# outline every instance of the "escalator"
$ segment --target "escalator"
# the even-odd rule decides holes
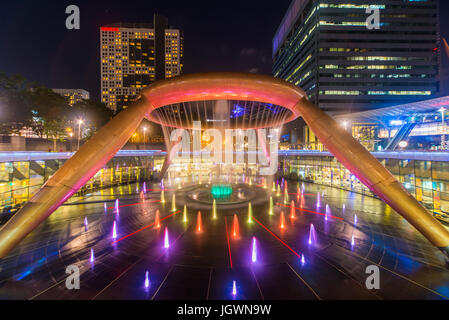
[[[407,138],[415,126],[417,124],[414,122],[410,122],[412,123],[407,123],[402,126],[398,131],[394,137],[390,140],[385,149],[386,150],[392,151],[396,149],[400,141],[401,141]]]

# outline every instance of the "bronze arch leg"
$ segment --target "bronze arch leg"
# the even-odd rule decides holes
[[[11,250],[52,213],[78,190],[93,176],[121,149],[138,127],[147,112],[149,105],[145,98],[141,98],[137,103],[120,113],[102,128],[67,161],[44,185],[31,200],[12,217],[0,230],[0,258],[4,258]]]
[[[385,167],[334,120],[328,115],[304,98],[297,103],[296,107],[305,121],[320,140],[337,159],[349,170],[354,174],[371,190],[388,204],[416,228],[420,232],[434,245],[439,248],[448,256],[449,250],[449,232],[407,191],[403,187]]]

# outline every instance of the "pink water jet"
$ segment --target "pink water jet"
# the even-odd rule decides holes
[[[117,230],[116,221],[114,221],[113,226],[113,233],[112,237],[114,240],[117,239]]]
[[[167,249],[170,247],[169,240],[169,236],[167,227],[165,228],[164,239],[164,248]]]

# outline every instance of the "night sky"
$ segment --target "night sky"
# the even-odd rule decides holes
[[[143,22],[152,23],[153,14],[157,12],[167,16],[171,26],[178,27],[184,31],[185,73],[213,71],[238,71],[271,74],[271,43],[275,32],[290,3],[290,0],[273,0],[269,1],[257,0],[219,0],[199,1],[192,0],[100,1],[91,1],[85,0],[69,1],[16,0],[18,1],[2,1],[0,13],[0,72],[11,74],[21,74],[30,80],[37,81],[49,87],[66,88],[82,88],[91,92],[91,97],[98,100],[100,88],[99,47],[99,26],[116,22]],[[71,4],[79,5],[81,13],[81,30],[66,30],[65,25],[66,16],[65,8]],[[441,19],[441,35],[449,39],[449,19]],[[441,1],[441,15],[449,12],[449,1]]]

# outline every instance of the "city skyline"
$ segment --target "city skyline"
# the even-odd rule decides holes
[[[81,1],[77,3],[81,13],[81,30],[66,30],[65,25],[67,3],[56,3],[41,0],[42,6],[31,5],[31,1],[20,3],[8,3],[0,16],[5,28],[0,29],[0,33],[10,49],[0,53],[0,70],[8,74],[21,74],[27,79],[41,83],[48,87],[81,88],[90,92],[93,100],[100,101],[100,38],[97,32],[102,25],[124,22],[133,23],[152,23],[154,12],[164,15],[168,18],[169,24],[184,30],[185,73],[220,71],[235,71],[271,74],[271,51],[272,39],[278,25],[291,1],[284,0],[274,3],[254,1],[234,1],[218,4],[198,0],[193,4],[180,1],[173,3],[137,1],[133,6],[117,2],[95,2]],[[30,25],[40,25],[31,32]]]

